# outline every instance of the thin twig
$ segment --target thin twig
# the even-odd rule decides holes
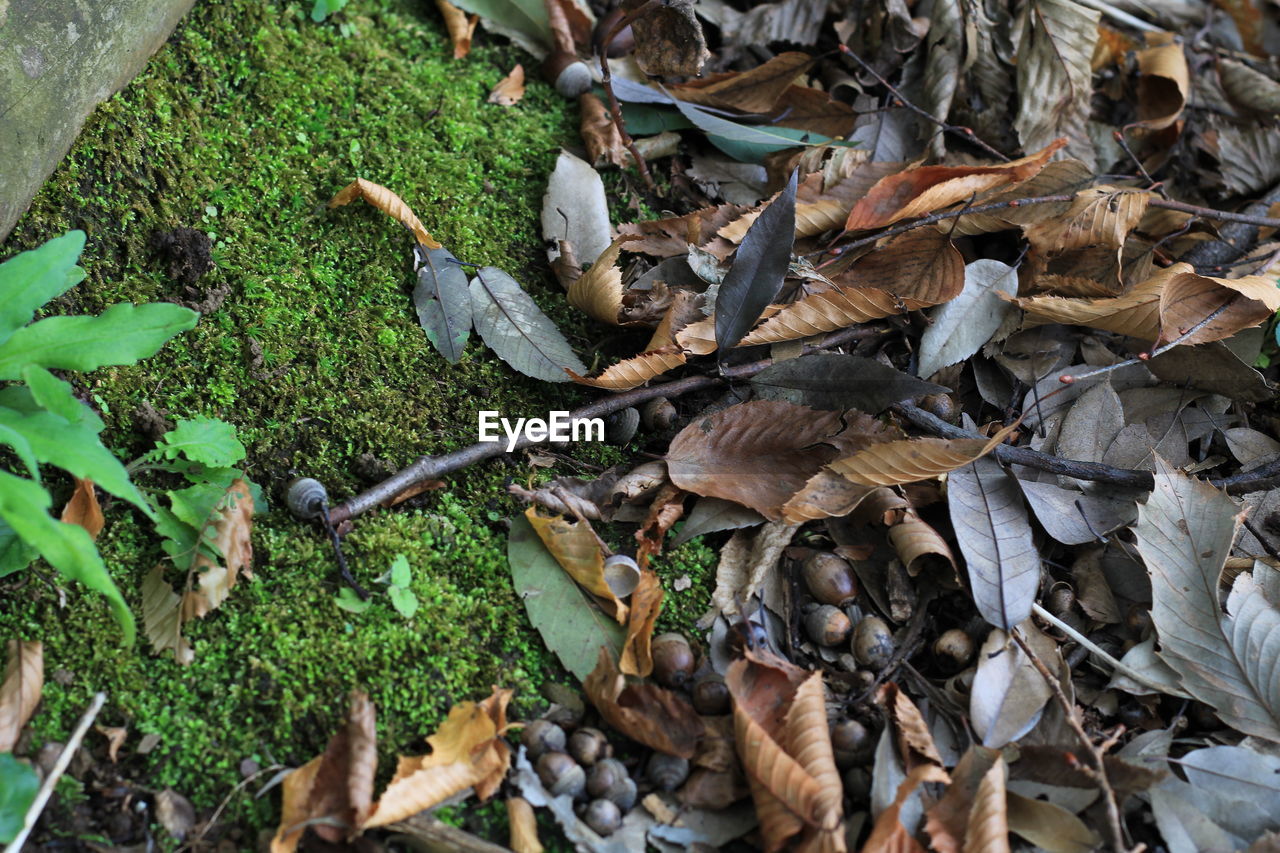
[[[868,63],[846,45],[842,44],[839,47],[840,52],[853,59],[891,93],[900,104],[925,119],[935,124],[945,132],[956,134],[975,144],[1002,161],[1009,162],[1010,158],[981,139],[971,128],[953,125],[914,104]]]
[[[1033,612],[1087,650],[1099,658],[1116,672],[1157,693],[1179,696],[1182,694],[1171,693],[1169,687],[1156,684],[1113,656],[1037,603],[1033,603]]]
[[[476,443],[460,450],[439,456],[423,456],[389,478],[330,510],[330,519],[335,526],[367,511],[389,498],[420,482],[438,478],[508,452],[501,441]],[[724,368],[719,376],[700,375],[634,389],[609,396],[578,408],[569,414],[569,421],[602,417],[658,397],[670,398],[719,385],[723,382],[748,378],[773,364],[772,358]],[[881,334],[885,331],[879,326],[863,325],[847,328],[830,334],[816,347],[806,347],[806,352],[822,350]],[[523,436],[516,444],[513,451],[540,444]]]
[[[626,128],[624,123],[620,104],[614,92],[607,54],[609,46],[620,32],[658,4],[660,0],[649,0],[620,19],[601,42],[597,54],[601,65],[602,85],[608,98],[611,116],[622,141],[633,157],[639,173],[650,193],[657,190],[646,162]]]
[[[106,701],[106,692],[98,692],[94,696],[90,706],[82,716],[77,726],[39,790],[24,816],[22,828],[6,848],[3,853],[19,853],[22,849],[25,841],[48,801],[56,784],[66,770],[73,756]]]
[[[1099,788],[1103,796],[1107,819],[1106,823],[1109,846],[1120,853],[1130,850],[1125,840],[1116,796],[1107,776],[1104,753],[1093,741],[1085,731],[1074,704],[1065,694],[1057,678],[1029,645],[1018,629],[1014,627],[1009,634],[1032,663],[1048,686],[1062,709],[1068,723],[1084,748],[1092,767],[1080,767]]]

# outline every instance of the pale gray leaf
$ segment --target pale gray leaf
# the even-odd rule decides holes
[[[541,311],[533,300],[510,275],[495,267],[483,267],[469,285],[476,330],[488,346],[513,368],[532,377],[553,382],[570,381],[565,368],[586,375],[587,370],[553,322]]]
[[[767,520],[756,511],[735,502],[716,497],[699,497],[671,544],[677,546],[693,538],[707,533],[730,529],[737,529],[763,523]]]
[[[966,265],[964,287],[959,296],[939,307],[932,316],[932,323],[922,335],[917,376],[927,377],[944,367],[968,358],[978,351],[996,331],[1005,317],[1016,308],[995,295],[993,290],[1015,295],[1018,287],[1016,271],[1004,263],[988,259],[981,259]]]
[[[1280,758],[1240,746],[1214,746],[1189,752],[1175,761],[1185,772],[1188,782],[1196,791],[1195,803],[1213,820],[1234,835],[1251,840],[1266,832],[1280,829]]]
[[[1260,402],[1271,399],[1275,393],[1258,370],[1251,367],[1233,352],[1229,342],[1216,341],[1189,347],[1177,346],[1147,361],[1147,368],[1157,377],[1180,387],[1208,391],[1245,402]],[[1245,337],[1238,333],[1231,341]]]
[[[487,30],[506,37],[539,59],[545,57],[554,42],[544,2],[537,0],[460,0],[455,5],[467,12],[479,15]]]
[[[950,517],[965,561],[973,597],[979,613],[993,626],[1007,630],[1029,618],[1039,585],[1040,564],[1025,506],[1017,483],[992,459],[985,457],[948,474],[947,493]]]
[[[1091,60],[1098,33],[1100,13],[1072,0],[1032,0],[1024,7],[1016,73],[1019,108],[1014,125],[1025,152],[1037,151],[1063,135],[1068,138],[1067,153],[1092,167],[1095,159],[1094,147],[1087,130],[1093,88]]]
[[[1151,577],[1153,597],[1152,617],[1160,640],[1160,656],[1182,677],[1184,688],[1196,698],[1212,706],[1224,722],[1244,733],[1280,741],[1280,610],[1267,601],[1248,573],[1238,576],[1223,614],[1219,599],[1218,581],[1236,533],[1238,507],[1226,494],[1186,476],[1157,457],[1154,492],[1140,511],[1135,531],[1139,551]]]
[[[1075,545],[1096,541],[1099,537],[1129,524],[1136,518],[1137,510],[1135,500],[1081,493],[1046,482],[1035,482],[1019,479],[1019,485],[1037,519],[1051,537],[1064,544]]]
[[[1159,831],[1171,853],[1228,853],[1244,846],[1244,841],[1233,836],[1214,822],[1190,801],[1191,787],[1186,783],[1170,776],[1148,792],[1153,814]]]
[[[548,260],[553,261],[560,256],[559,241],[567,241],[572,247],[579,263],[586,266],[592,263],[610,246],[613,232],[602,180],[591,164],[563,150],[549,179],[541,213],[542,235],[549,245]]]
[[[1125,413],[1119,396],[1109,383],[1104,382],[1089,389],[1079,398],[1068,412],[1063,422],[1056,446],[1056,455],[1068,459],[1087,462],[1101,462],[1107,449],[1125,424]]]
[[[1227,187],[1235,193],[1246,194],[1261,191],[1272,185],[1280,175],[1280,133],[1275,128],[1263,125],[1253,125],[1245,126],[1225,125],[1218,128],[1219,157],[1222,175]]]
[[[969,711],[974,730],[985,747],[998,748],[1019,739],[1035,727],[1052,692],[1032,662],[1004,630],[996,629],[990,632],[978,656],[978,665],[970,694]],[[1031,647],[1051,668],[1058,655],[1055,643],[1035,629],[1031,621],[1027,619],[1019,628]]]
[[[856,409],[873,414],[879,413],[894,403],[931,394],[944,393],[949,389],[910,376],[873,359],[846,354],[816,353],[773,364],[750,379],[758,399],[781,400],[818,409],[831,410]]]
[[[418,272],[418,281],[413,294],[413,301],[421,324],[432,344],[451,363],[457,363],[461,356],[472,325],[472,309],[466,274],[449,252],[441,248],[427,251]]]
[[[1155,649],[1155,637],[1150,637],[1131,648],[1121,659],[1121,663],[1144,678],[1148,684],[1162,688],[1161,692],[1174,696],[1189,698],[1182,689],[1176,672],[1159,658]],[[1139,683],[1117,669],[1107,686],[1108,690],[1120,690],[1133,695],[1146,695],[1154,692],[1145,684]]]
[[[1265,434],[1253,429],[1241,427],[1228,429],[1223,433],[1230,451],[1241,465],[1243,471],[1247,471],[1260,465],[1280,457],[1280,442]]]

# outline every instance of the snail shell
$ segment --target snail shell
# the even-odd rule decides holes
[[[629,407],[606,417],[606,437],[612,444],[625,445],[634,437],[640,424],[640,412],[634,407]]]
[[[636,561],[629,556],[622,554],[614,554],[604,560],[603,575],[610,590],[620,599],[629,596],[638,586],[640,574]]]
[[[689,775],[689,763],[686,759],[664,753],[654,752],[649,759],[646,772],[649,779],[659,791],[670,792],[682,785]]]
[[[324,508],[328,503],[328,494],[322,483],[312,478],[296,478],[288,484],[286,494],[286,503],[291,512],[296,518],[306,521],[315,519],[321,516]]]

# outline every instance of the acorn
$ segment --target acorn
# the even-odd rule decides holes
[[[802,576],[811,595],[821,604],[841,606],[856,596],[858,591],[857,583],[851,567],[844,559],[833,553],[820,551],[807,558],[801,566]]]
[[[593,82],[591,72],[587,65],[570,52],[558,50],[548,55],[542,66],[542,73],[545,80],[553,85],[557,92],[566,98],[573,99],[590,90]]]
[[[705,716],[721,716],[729,713],[731,709],[731,699],[730,694],[722,676],[715,673],[709,673],[698,679],[691,692],[692,704],[697,712]]]
[[[593,799],[606,799],[613,802],[624,811],[628,811],[634,806],[637,796],[637,788],[635,782],[628,773],[624,764],[613,758],[605,758],[598,761],[588,773],[586,783],[586,794]]]
[[[872,780],[871,775],[865,767],[856,766],[847,770],[842,777],[845,797],[857,804],[867,804],[870,797]]]
[[[622,823],[622,812],[618,805],[608,799],[598,799],[592,801],[587,807],[583,816],[584,822],[595,832],[599,835],[607,837],[619,829]]]
[[[689,775],[689,763],[686,759],[659,752],[654,752],[649,759],[646,769],[646,774],[650,782],[659,790],[666,792],[670,792],[682,785]]]
[[[568,753],[583,766],[591,766],[601,759],[608,758],[611,753],[611,748],[605,735],[597,729],[589,727],[582,727],[573,733],[568,740]]]
[[[614,554],[604,559],[603,574],[606,583],[615,596],[622,598],[629,596],[638,586],[640,578],[640,571],[636,562],[632,557],[624,554]]]
[[[847,641],[852,630],[852,623],[843,611],[832,605],[823,604],[810,611],[805,617],[804,623],[806,631],[811,639],[820,646],[829,647],[839,645]]]
[[[642,423],[646,430],[654,432],[660,432],[669,429],[674,423],[678,416],[677,410],[671,402],[665,397],[658,397],[647,402],[640,411]]]
[[[575,762],[572,757],[563,752],[546,752],[536,760],[536,771],[543,784],[553,796],[566,794],[574,798],[580,797],[584,791],[586,775],[582,767]]]
[[[932,394],[921,398],[919,402],[919,408],[949,423],[955,422],[958,417],[959,411],[955,400],[948,394]]]
[[[839,768],[845,769],[857,764],[865,764],[871,759],[875,746],[874,741],[866,727],[856,720],[847,719],[839,721],[831,727],[831,739],[835,760]]]
[[[631,441],[638,429],[640,421],[640,415],[636,407],[629,407],[609,415],[605,419],[605,431],[606,439],[611,443],[618,445],[624,445]]]
[[[538,719],[526,726],[521,734],[521,742],[525,747],[531,760],[535,761],[547,752],[563,752],[566,745],[566,738],[565,731],[559,726],[554,723],[544,719]]]
[[[943,668],[949,672],[958,672],[968,665],[974,654],[974,641],[967,632],[961,629],[954,628],[946,631],[937,638],[932,646],[934,654]]]
[[[894,638],[887,624],[877,616],[867,616],[859,622],[853,634],[852,651],[858,662],[875,670],[883,669],[887,665],[895,650]]]
[[[1050,613],[1061,618],[1071,612],[1076,602],[1076,597],[1070,586],[1064,583],[1054,584],[1047,597],[1046,608]]]
[[[692,676],[696,662],[692,649],[683,635],[672,632],[660,635],[652,640],[651,648],[653,661],[653,674],[656,680],[665,686],[676,689],[682,689]]]

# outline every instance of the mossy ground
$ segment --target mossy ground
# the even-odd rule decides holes
[[[545,651],[510,586],[501,520],[515,510],[502,487],[503,478],[534,475],[520,460],[464,472],[405,511],[379,511],[361,520],[348,541],[358,575],[371,582],[399,552],[408,555],[422,610],[408,623],[385,600],[358,617],[336,608],[333,556],[322,539],[282,510],[281,486],[294,472],[319,477],[338,499],[362,488],[354,460],[366,452],[399,467],[420,453],[448,451],[475,441],[477,407],[529,416],[586,399],[579,389],[525,380],[475,342],[458,365],[449,365],[430,348],[410,306],[409,241],[400,226],[365,205],[326,210],[326,199],[357,175],[396,189],[435,236],[464,261],[501,266],[516,275],[587,357],[610,334],[570,312],[548,276],[537,224],[541,195],[559,147],[576,136],[576,109],[538,81],[515,109],[485,104],[488,89],[527,55],[484,39],[467,60],[455,62],[431,4],[401,0],[354,0],[337,19],[318,26],[307,17],[311,3],[200,2],[139,78],[100,108],[4,247],[5,256],[76,227],[88,231],[87,280],[52,308],[57,313],[93,313],[114,302],[189,298],[147,247],[152,232],[188,225],[211,234],[217,266],[199,282],[203,290],[230,289],[224,304],[146,363],[73,378],[109,422],[105,441],[126,460],[151,446],[131,422],[137,407],[148,402],[174,419],[202,414],[232,421],[249,450],[248,471],[274,501],[255,527],[256,579],[240,584],[220,610],[187,629],[197,657],[186,669],[152,653],[145,641],[125,649],[101,599],[71,588],[63,605],[47,571],[11,578],[0,602],[0,636],[44,640],[48,677],[35,725],[37,740],[64,739],[94,690],[110,693],[100,723],[130,728],[125,760],[153,791],[172,786],[202,809],[213,809],[240,779],[241,760],[298,765],[318,753],[342,718],[349,689],[368,689],[376,705],[382,757],[417,749],[454,701],[485,696],[493,683],[517,688],[516,713],[536,708],[538,683],[565,675]],[[162,556],[155,533],[116,501],[99,546],[140,621],[140,581]],[[704,604],[710,551],[690,544],[667,560],[664,583],[688,573],[696,587],[673,597],[668,625],[694,617]],[[224,816],[249,831],[274,825],[277,798],[233,797]],[[574,454],[602,466],[623,458],[617,449],[581,447]],[[145,756],[130,751],[149,732],[160,744]]]

